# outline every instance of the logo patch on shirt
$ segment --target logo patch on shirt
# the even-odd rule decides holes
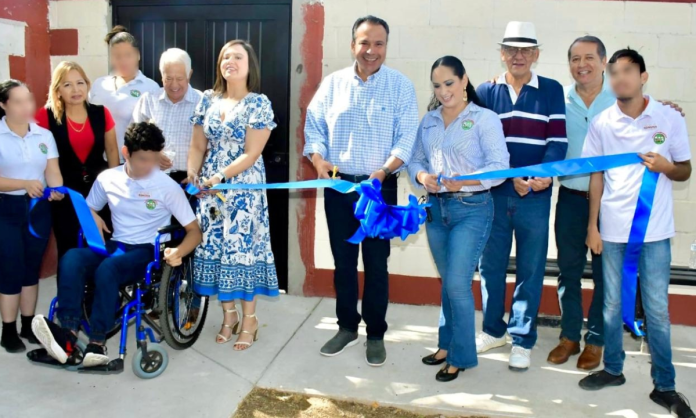
[[[149,192],[139,192],[138,195],[138,197],[148,198],[152,197],[151,196]]]
[[[657,129],[657,126],[655,125],[647,125],[649,126],[645,126],[644,129],[648,130],[649,129]]]
[[[655,134],[654,133],[653,139],[654,143],[660,145],[664,143],[666,139],[666,134],[662,133],[663,132],[659,132]]]
[[[39,146],[40,151],[44,154],[47,154],[48,152],[48,148],[46,144],[44,143],[40,143]]]
[[[157,204],[155,200],[150,199],[145,202],[147,210],[153,210],[156,208]]]
[[[141,92],[139,90],[133,89],[134,90],[130,90],[130,92],[131,96],[137,98],[141,96]]]
[[[462,129],[466,131],[466,130],[470,130],[474,125],[474,121],[469,119],[467,120],[465,120],[462,124]]]

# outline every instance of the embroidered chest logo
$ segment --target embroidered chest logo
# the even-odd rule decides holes
[[[151,196],[149,192],[139,192],[138,195],[138,197],[148,198],[152,197]]]
[[[153,210],[156,208],[157,204],[155,200],[149,199],[145,202],[147,210]]]
[[[133,89],[134,90],[130,90],[130,95],[133,97],[137,98],[141,96],[141,92],[139,90]]]
[[[44,154],[47,154],[48,152],[48,148],[46,144],[44,143],[40,143],[39,146],[40,151]]]
[[[462,129],[466,131],[471,129],[474,125],[474,121],[469,119],[467,120],[465,120],[462,124]]]
[[[659,132],[655,134],[654,133],[653,139],[654,143],[660,145],[664,143],[666,139],[666,134],[662,133],[663,132]]]

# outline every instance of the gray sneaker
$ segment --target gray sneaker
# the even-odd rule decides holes
[[[338,333],[321,348],[320,353],[325,356],[332,357],[340,354],[347,348],[356,345],[358,342],[358,333],[345,330],[339,329]]]
[[[387,355],[383,340],[367,340],[366,344],[366,360],[369,365],[374,367],[378,367],[383,365],[386,361]]]

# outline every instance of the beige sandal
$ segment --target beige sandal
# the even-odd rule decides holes
[[[241,341],[238,340],[234,345],[234,351],[245,351],[254,344],[258,339],[259,321],[255,314],[248,315],[244,314],[243,316],[249,318],[255,318],[257,326],[255,331],[253,333],[249,331],[242,329],[239,334],[241,337],[241,334],[248,334],[253,336],[252,340],[251,342]],[[245,347],[243,348],[237,348],[238,345]]]
[[[237,320],[234,324],[230,325],[224,323],[224,318],[223,320],[222,329],[227,328],[232,330],[232,334],[229,338],[222,335],[222,331],[216,335],[216,343],[223,344],[227,343],[231,341],[232,335],[236,335],[239,334],[239,330],[241,326],[241,322],[239,318],[239,314],[236,307],[231,309],[223,309],[223,313],[236,313]]]

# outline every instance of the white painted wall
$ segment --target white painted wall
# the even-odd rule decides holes
[[[565,85],[572,81],[567,67],[567,48],[575,38],[589,33],[603,39],[609,53],[627,46],[639,50],[646,60],[650,77],[646,92],[658,98],[678,101],[686,112],[692,147],[692,154],[696,155],[696,22],[696,8],[689,4],[642,2],[551,0],[327,0],[324,2],[326,17],[324,44],[324,76],[351,64],[350,45],[352,24],[356,18],[369,13],[384,18],[390,25],[391,33],[389,42],[387,64],[401,71],[412,80],[417,91],[420,113],[424,114],[430,96],[429,69],[436,58],[448,54],[455,55],[462,59],[472,82],[478,84],[504,71],[497,46],[508,20],[534,21],[542,45],[540,60],[536,67],[537,73],[557,80]],[[673,241],[673,265],[688,265],[689,246],[696,238],[696,180],[674,185],[675,211],[677,234]],[[389,262],[390,273],[436,278],[437,273],[430,255],[424,230],[404,243],[397,239],[392,241],[392,255]],[[333,259],[330,251],[323,202],[320,198],[317,203],[315,259],[317,268],[333,269]],[[416,192],[406,178],[400,178],[400,203],[405,203],[408,194]],[[556,258],[556,249],[552,231],[548,254],[552,258]],[[553,232],[553,212],[550,226]]]
[[[10,78],[9,56],[25,56],[25,33],[26,23],[7,19],[0,18],[0,36],[3,40],[0,43],[0,80],[5,80]]]
[[[62,61],[67,60],[75,61],[83,67],[91,81],[108,73],[108,48],[104,41],[105,36],[111,26],[110,6],[108,0],[63,0],[49,2],[49,29],[78,29],[78,56],[51,56],[51,63],[52,68]]]

